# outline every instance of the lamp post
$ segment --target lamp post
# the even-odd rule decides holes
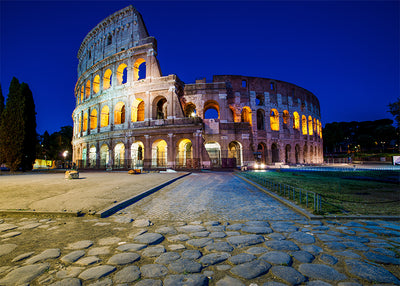
[[[63,152],[64,162],[64,168],[65,166],[65,162],[66,158],[68,155],[68,151],[67,150]]]

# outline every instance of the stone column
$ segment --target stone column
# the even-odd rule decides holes
[[[144,166],[143,167],[148,169],[151,168],[151,164],[152,158],[151,156],[152,152],[152,148],[150,140],[150,135],[144,135],[145,139],[144,146],[144,156],[143,161]]]
[[[175,145],[174,147],[174,141],[173,139],[174,135],[173,133],[169,133],[168,135],[167,154],[167,164],[168,168],[174,168],[175,166],[176,147]]]

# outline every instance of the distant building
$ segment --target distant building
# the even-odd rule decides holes
[[[75,87],[76,107],[72,115],[74,123],[73,160],[78,166],[88,168],[210,168],[240,167],[245,165],[283,163],[291,164],[302,163],[323,163],[320,105],[317,97],[305,89],[283,81],[264,78],[232,75],[214,75],[212,83],[202,79],[190,84],[185,84],[175,75],[162,76],[157,56],[157,44],[155,38],[149,36],[141,15],[131,5],[106,18],[90,31],[81,44],[78,54],[78,80]]]

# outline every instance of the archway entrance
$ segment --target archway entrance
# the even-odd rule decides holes
[[[232,141],[231,143],[230,141],[228,148],[229,148],[228,153],[228,167],[233,167],[242,166],[242,147],[240,143],[236,141]]]
[[[295,160],[296,164],[299,164],[300,162],[300,147],[301,146],[297,145],[295,147]]]
[[[125,147],[123,143],[119,143],[115,146],[114,151],[114,167],[117,168],[122,168],[124,167],[125,155]]]
[[[92,145],[89,150],[89,166],[87,167],[94,168],[96,167],[96,158],[97,156],[96,151],[96,147],[93,145]]]
[[[181,139],[178,143],[178,151],[176,155],[176,166],[179,167],[187,167],[191,168],[193,163],[192,162],[192,142],[188,139],[184,138],[186,139]]]
[[[276,143],[273,143],[271,147],[272,157],[272,163],[279,162],[279,151],[278,147]]]
[[[105,144],[103,144],[100,149],[100,167],[102,168],[106,168],[109,163],[109,149],[107,145]]]
[[[166,167],[167,165],[167,144],[165,140],[160,139],[155,141],[152,145],[152,167]]]
[[[267,148],[265,144],[266,143],[259,143],[257,147],[256,157],[255,159],[257,163],[261,163],[266,164],[267,162]]]
[[[206,152],[207,150],[212,166],[215,167],[221,167],[221,149],[220,145],[216,142],[209,142],[205,144]]]
[[[141,169],[143,168],[144,152],[144,144],[140,141],[135,141],[131,146],[131,168],[136,169]]]
[[[291,145],[287,144],[285,148],[285,163],[287,164],[291,163],[290,156],[291,149]]]

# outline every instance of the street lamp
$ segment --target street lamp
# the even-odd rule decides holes
[[[65,166],[65,162],[66,158],[68,155],[68,151],[67,150],[63,152],[64,162],[64,168]]]

